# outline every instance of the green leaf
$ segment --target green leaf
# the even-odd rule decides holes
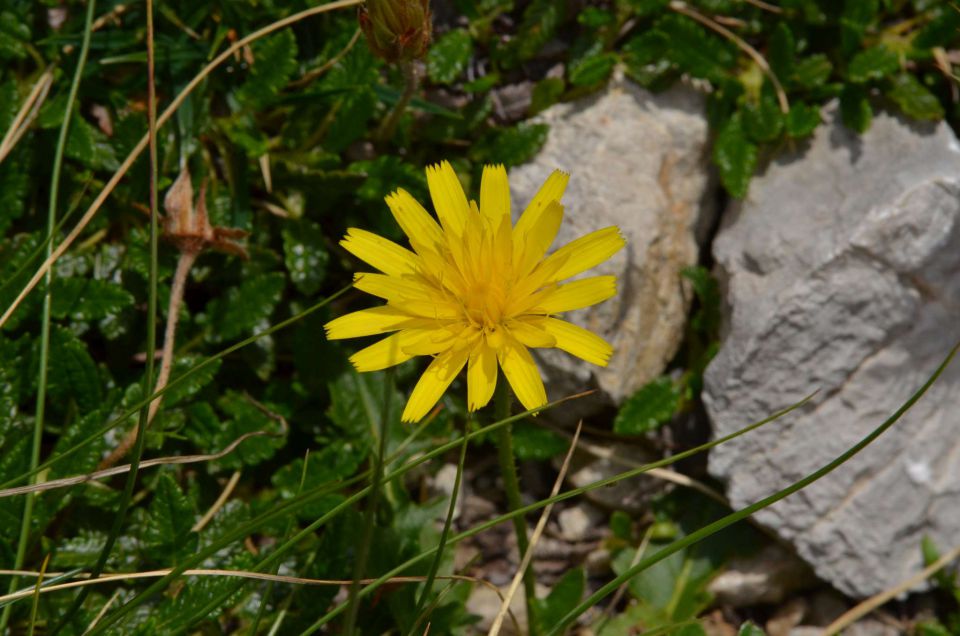
[[[459,77],[468,64],[473,54],[473,42],[469,32],[464,29],[454,29],[436,40],[431,46],[428,52],[426,61],[428,78],[435,83],[442,84],[449,84]]]
[[[134,297],[121,286],[107,280],[79,278],[54,278],[52,285],[51,315],[60,319],[68,317],[75,321],[89,321],[98,320],[117,313],[134,304]]]
[[[793,138],[798,139],[806,137],[813,133],[813,132],[821,122],[821,116],[819,107],[801,103],[793,103],[789,112],[785,120],[785,128],[787,135]]]
[[[83,117],[75,113],[71,120],[65,152],[66,156],[94,169],[114,171],[119,167],[114,149],[106,135],[89,123]]]
[[[590,86],[606,80],[612,71],[618,59],[615,53],[609,52],[597,52],[579,59],[571,66],[569,75],[571,83],[576,86]]]
[[[282,231],[285,262],[291,281],[303,295],[311,296],[318,291],[325,277],[329,255],[325,247],[324,235],[320,226],[302,219],[292,223]]]
[[[954,633],[949,630],[940,623],[934,619],[932,620],[924,621],[916,625],[914,633],[918,636],[954,636]]]
[[[170,551],[181,554],[192,551],[196,545],[197,535],[190,530],[195,520],[195,511],[169,472],[162,472],[153,491],[153,498],[148,509],[148,518],[143,537],[145,543],[153,548],[160,548],[157,554],[167,558]]]
[[[585,588],[586,577],[583,568],[577,567],[567,571],[555,585],[546,598],[536,600],[537,607],[536,616],[541,625],[542,631],[547,631],[559,622],[571,608],[577,605],[582,599]]]
[[[231,454],[209,465],[214,469],[236,469],[258,464],[271,458],[284,442],[282,425],[278,420],[259,408],[244,395],[233,390],[229,390],[217,400],[217,406],[231,419],[221,422],[212,408],[205,402],[198,402],[187,408],[188,420],[184,433],[197,447],[205,452],[213,452],[221,450],[244,434],[259,431],[271,434],[270,436],[256,436],[245,440]]]
[[[670,45],[666,52],[669,59],[683,72],[715,82],[721,82],[726,78],[736,61],[736,56],[730,44],[706,30],[691,19],[676,15],[667,15],[658,21],[655,28],[663,33]]]
[[[28,54],[26,46],[31,40],[31,33],[27,22],[10,11],[2,11],[0,15],[0,60],[16,60],[26,58]]]
[[[595,29],[613,24],[616,18],[609,10],[600,9],[596,7],[588,6],[581,10],[576,19],[578,23],[589,28]]]
[[[955,39],[960,28],[960,12],[954,6],[949,7],[939,7],[939,15],[922,28],[913,39],[912,46],[918,50],[949,46]]]
[[[846,84],[840,96],[840,107],[842,120],[847,127],[859,133],[865,132],[869,127],[872,120],[873,111],[866,91],[863,87],[853,84]]]
[[[718,283],[715,277],[705,267],[697,265],[684,268],[681,272],[682,276],[690,282],[700,306],[690,320],[690,325],[694,330],[710,337],[716,336],[719,330],[721,317],[720,310],[722,301]]]
[[[537,460],[544,461],[563,453],[568,449],[569,443],[561,436],[547,429],[529,422],[519,422],[513,426],[513,435],[514,453],[519,460]]]
[[[0,165],[0,212],[0,236],[3,236],[14,221],[22,216],[25,210],[25,202],[30,182],[29,175],[31,148],[21,142],[14,150]]]
[[[383,372],[365,373],[361,374],[350,368],[329,385],[331,404],[327,413],[329,418],[345,433],[353,439],[370,443],[377,438],[383,416],[384,402],[389,395],[390,406],[388,424],[392,427],[399,426],[400,417],[403,407],[403,397],[394,386],[385,386],[386,378]]]
[[[537,124],[521,123],[513,127],[495,129],[476,144],[470,154],[475,161],[485,163],[502,163],[508,167],[524,163],[532,158],[540,149],[546,140],[550,128],[545,124]]]
[[[366,455],[366,448],[345,440],[336,440],[318,452],[308,454],[306,461],[306,470],[304,470],[304,459],[297,459],[280,469],[272,476],[271,481],[283,500],[293,498],[303,490],[315,489],[347,478],[356,473]],[[296,512],[297,516],[304,520],[313,520],[324,514],[341,499],[339,494],[332,495],[299,507]]]
[[[656,82],[668,72],[671,65],[666,53],[670,46],[667,35],[655,29],[649,29],[629,40],[623,47],[621,51],[628,76],[643,86],[650,86]]]
[[[50,362],[48,372],[48,391],[52,399],[72,397],[80,408],[81,412],[86,413],[99,407],[102,399],[102,390],[97,366],[88,352],[85,344],[70,331],[57,325],[50,332]],[[36,349],[39,351],[39,342]]]
[[[848,68],[848,76],[851,81],[861,83],[873,80],[879,80],[897,71],[899,67],[899,59],[896,53],[882,45],[878,45],[857,53],[851,61]]]
[[[859,47],[867,28],[877,20],[879,8],[878,0],[844,0],[843,12],[840,20],[841,32],[841,45],[844,52],[848,54]]]
[[[787,23],[779,22],[770,37],[768,58],[770,66],[775,75],[783,81],[791,77],[796,63],[796,46],[795,39]]]
[[[751,103],[745,104],[742,109],[742,115],[743,129],[751,140],[758,143],[770,142],[779,138],[784,125],[784,118],[775,96],[763,94],[757,104]]]
[[[272,100],[287,83],[296,69],[298,48],[295,36],[291,29],[285,29],[274,35],[254,43],[253,48],[254,61],[250,68],[250,72],[245,81],[236,91],[236,100],[241,108],[257,109],[261,108]]]
[[[211,341],[219,342],[237,337],[248,333],[268,320],[281,297],[285,284],[285,276],[281,273],[275,272],[256,275],[246,279],[238,286],[229,288],[224,296],[214,299],[208,303],[206,310],[209,329],[208,335]]]
[[[737,636],[766,636],[764,631],[751,621],[746,621],[741,626]]]
[[[639,435],[653,430],[670,421],[675,413],[680,403],[681,394],[675,382],[669,376],[661,376],[645,385],[624,402],[614,419],[613,428],[616,433],[631,435]]]
[[[739,115],[735,114],[723,127],[717,136],[713,150],[713,159],[718,168],[721,180],[726,189],[735,197],[742,199],[746,194],[758,160],[758,153],[757,146],[746,137]]]
[[[832,71],[832,64],[826,55],[819,53],[800,59],[795,66],[791,81],[800,88],[809,90],[820,87],[828,80]]]
[[[164,395],[163,405],[172,406],[179,404],[196,395],[206,386],[212,382],[222,365],[222,360],[217,360],[212,363],[193,373],[183,381],[170,388]],[[201,363],[205,358],[199,356],[179,355],[174,363],[171,372],[171,381],[175,380],[189,370]]]
[[[12,78],[0,83],[0,130],[5,131],[9,130],[19,108],[20,97],[17,88],[16,82]]]
[[[894,78],[887,94],[901,109],[907,116],[920,120],[938,120],[943,118],[944,110],[937,98],[925,87],[919,81],[913,74],[903,73]]]
[[[533,88],[529,110],[531,116],[543,111],[557,102],[562,95],[565,89],[565,84],[563,78],[546,78],[538,82]]]
[[[514,66],[516,62],[524,61],[535,56],[540,50],[555,34],[558,27],[564,19],[567,3],[563,0],[532,0],[525,10],[520,26],[510,44],[505,62],[508,67]]]

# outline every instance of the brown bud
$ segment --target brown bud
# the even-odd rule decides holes
[[[406,62],[423,57],[426,53],[431,39],[432,27],[429,0],[368,0],[360,9],[358,19],[369,46],[374,53],[389,63]]]

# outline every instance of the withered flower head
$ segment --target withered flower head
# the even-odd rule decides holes
[[[210,248],[232,254],[247,259],[248,255],[245,249],[235,239],[244,238],[249,234],[243,230],[214,226],[210,224],[206,209],[206,183],[202,183],[195,207],[190,172],[184,167],[164,198],[164,207],[166,214],[163,220],[164,236],[184,252],[199,253],[205,249]]]
[[[371,50],[377,55],[389,63],[407,62],[424,56],[431,40],[432,28],[429,0],[369,0],[359,9],[359,22]]]

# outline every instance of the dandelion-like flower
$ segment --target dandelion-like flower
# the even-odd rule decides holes
[[[613,350],[610,344],[592,332],[555,317],[559,313],[591,306],[615,295],[615,276],[597,276],[562,282],[605,261],[626,244],[616,227],[601,228],[546,255],[562,223],[563,209],[560,201],[569,177],[560,171],[553,172],[513,226],[508,181],[504,166],[484,166],[479,204],[468,200],[449,162],[427,168],[427,182],[440,224],[407,192],[400,189],[385,198],[389,208],[410,242],[412,251],[371,232],[350,227],[340,245],[380,272],[355,274],[354,287],[387,301],[385,305],[347,314],[325,324],[328,339],[341,339],[391,333],[387,337],[353,354],[350,360],[359,372],[380,370],[422,355],[434,356],[405,405],[402,421],[417,422],[429,412],[461,370],[467,366],[468,407],[472,412],[488,404],[495,390],[499,366],[520,402],[529,410],[546,404],[546,392],[529,348],[558,348],[591,363],[605,367]]]

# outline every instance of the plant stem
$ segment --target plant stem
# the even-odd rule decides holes
[[[420,614],[432,589],[438,571],[443,558],[443,554],[452,524],[454,514],[459,495],[469,439],[468,437],[472,414],[468,414],[468,417],[463,435],[454,483],[445,521],[437,547],[437,552],[433,560],[414,612],[415,621],[408,633],[413,636],[425,616],[421,617]]]
[[[178,319],[184,296],[186,283],[191,269],[199,254],[193,250],[181,251],[171,285],[160,368],[154,390],[155,394],[164,389],[168,383],[173,361]],[[98,471],[111,467],[120,461],[134,447],[139,431],[139,422],[127,435],[112,453],[100,462]],[[162,402],[162,396],[158,396],[149,406],[146,422],[148,429]]]
[[[389,142],[395,133],[401,117],[409,104],[419,85],[419,79],[415,62],[410,61],[400,63],[400,68],[405,80],[404,92],[387,117],[382,123],[376,134],[376,139],[384,143]]]
[[[60,178],[72,112],[88,53],[96,0],[88,0],[82,43],[64,111],[53,162],[49,197],[45,254],[49,258],[53,250],[54,234],[57,223],[57,210]],[[30,470],[35,471],[39,463],[44,424],[49,354],[52,294],[51,290],[52,269],[46,272],[40,336],[40,355],[34,425],[30,459]],[[35,500],[34,493],[26,496],[13,569],[20,570],[25,561]],[[0,616],[0,633],[4,633],[13,607],[7,605]],[[13,592],[18,584],[18,577],[11,577],[8,592]],[[30,481],[35,484],[39,477],[35,475]]]
[[[498,458],[509,510],[513,511],[522,507],[522,503],[513,449],[512,432],[512,424],[499,428],[497,434]],[[527,614],[528,634],[537,635],[535,612],[535,576],[532,566],[525,574],[523,579]],[[512,398],[506,381],[502,381],[497,384],[494,397],[495,420],[500,421],[510,416]],[[526,520],[523,515],[517,515],[512,519],[519,553],[522,557],[527,552],[529,545]]]
[[[379,440],[378,449],[374,461],[371,489],[367,508],[365,512],[364,528],[354,568],[353,581],[349,589],[348,608],[343,635],[350,636],[354,635],[359,606],[358,593],[360,589],[360,581],[364,576],[376,521],[376,514],[383,485],[384,465],[389,427],[394,368],[390,367],[385,374],[383,409],[379,425]]]

